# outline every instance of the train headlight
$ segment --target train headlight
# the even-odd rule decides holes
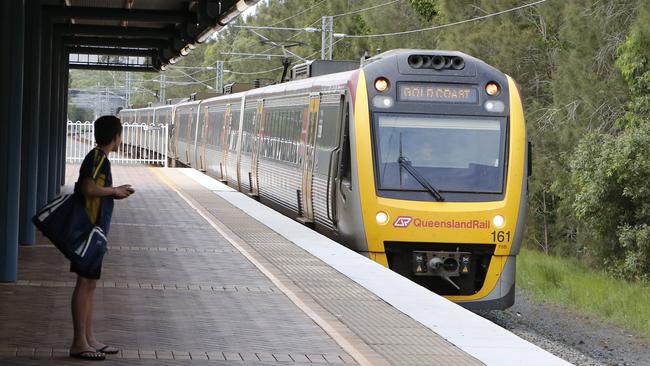
[[[394,104],[394,100],[393,98],[389,96],[378,95],[373,98],[373,105],[377,108],[389,108],[393,106]]]
[[[502,228],[505,224],[505,219],[504,217],[500,215],[496,215],[493,219],[492,221],[495,227],[498,228]]]
[[[376,220],[379,225],[384,225],[389,222],[389,218],[388,214],[382,211],[378,211],[376,215]]]
[[[385,78],[384,77],[380,77],[376,79],[374,85],[375,89],[379,92],[383,92],[388,90],[390,86],[390,85],[389,81]]]
[[[484,103],[484,107],[486,111],[491,112],[497,113],[501,113],[505,110],[505,106],[503,102],[502,101],[494,100],[489,100]]]
[[[499,84],[493,81],[488,83],[487,83],[485,87],[486,93],[491,96],[495,96],[499,94],[501,90],[501,88]]]

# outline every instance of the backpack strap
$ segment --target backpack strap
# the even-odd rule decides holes
[[[95,180],[106,158],[106,156],[107,155],[103,154],[93,173],[92,179]],[[95,151],[94,161],[95,161],[96,163],[99,152],[99,149],[96,148]]]

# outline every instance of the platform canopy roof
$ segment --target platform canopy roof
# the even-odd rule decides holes
[[[199,44],[208,40],[212,34],[222,28],[248,8],[256,4],[259,0],[69,0],[49,1],[44,0],[43,16],[54,24],[55,40],[59,36],[69,55],[70,68],[134,71],[160,71],[165,69],[168,64],[173,64],[186,55]]]

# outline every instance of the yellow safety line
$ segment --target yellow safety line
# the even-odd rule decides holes
[[[227,240],[243,255],[281,290],[292,302],[316,323],[337,343],[352,357],[362,366],[370,366],[374,365],[343,336],[331,325],[301,300],[294,292],[284,285],[282,281],[280,280],[252,256],[248,251],[238,244],[234,238],[206,215],[178,190],[173,182],[158,171],[160,168],[149,167],[153,172],[166,184],[174,191],[193,209],[202,217],[222,236]]]

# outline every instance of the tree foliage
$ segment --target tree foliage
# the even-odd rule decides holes
[[[619,45],[615,64],[627,85],[629,100],[625,107],[625,113],[615,122],[619,129],[618,133],[610,134],[591,132],[580,141],[571,164],[572,182],[576,189],[576,198],[573,204],[576,216],[587,229],[595,256],[610,270],[623,277],[650,280],[650,179],[650,106],[648,96],[650,89],[650,70],[648,62],[650,27],[650,7],[643,1],[630,31],[624,42]]]

